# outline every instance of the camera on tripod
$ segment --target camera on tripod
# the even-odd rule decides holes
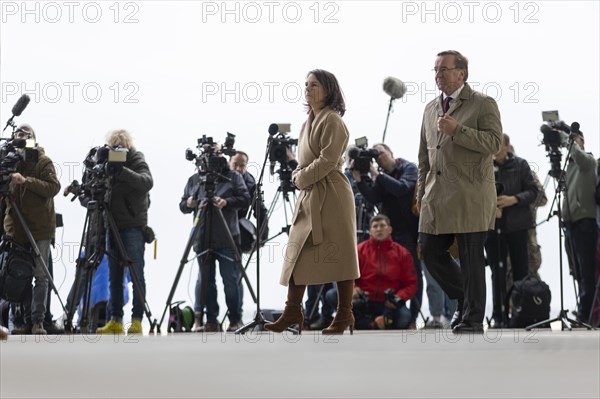
[[[368,141],[366,137],[360,137],[355,140],[356,147],[351,148],[348,152],[348,155],[354,162],[353,170],[359,171],[362,177],[367,179],[370,168],[373,159],[379,155],[379,151],[372,148],[368,148]]]
[[[228,162],[224,157],[218,156],[221,154],[232,156],[236,154],[236,151],[233,147],[235,143],[235,135],[231,133],[227,132],[227,136],[223,145],[219,148],[212,138],[205,135],[198,139],[197,148],[199,152],[196,154],[193,150],[188,148],[186,151],[186,159],[190,161],[195,161],[195,163],[198,168],[198,173],[201,175],[212,174],[220,174],[228,168]]]
[[[579,131],[579,123],[574,122],[569,126],[564,121],[560,120],[558,111],[542,111],[542,118],[545,123],[540,128],[540,130],[543,134],[542,144],[544,144],[551,164],[551,169],[549,173],[552,177],[559,178],[561,175],[562,170],[561,166],[562,154],[560,147],[565,146],[566,142],[565,136],[580,132]]]
[[[0,146],[0,187],[5,188],[4,186],[9,183],[11,174],[16,172],[18,162],[22,161],[30,163],[34,163],[38,161],[38,153],[35,147],[35,140],[30,140],[18,139],[0,139],[5,141]]]
[[[75,180],[67,187],[67,192],[63,195],[67,196],[70,193],[74,195],[72,200],[81,195],[91,194],[93,198],[98,198],[97,194],[102,192],[109,187],[110,178],[119,174],[122,170],[127,159],[128,149],[121,147],[112,147],[108,145],[102,145],[104,146],[92,147],[83,162],[85,169],[81,184]]]
[[[288,134],[291,130],[291,124],[271,124],[269,128],[269,133],[271,136],[271,146],[269,154],[270,170],[272,176],[274,173],[275,162],[280,164],[280,170],[287,170],[289,167],[288,162],[288,151],[291,151],[292,147],[298,145],[298,139],[291,139]]]

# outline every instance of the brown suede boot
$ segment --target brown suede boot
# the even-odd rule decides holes
[[[8,337],[8,331],[5,327],[0,325],[0,340],[6,340]]]
[[[322,334],[327,335],[339,335],[343,333],[347,327],[350,327],[350,332],[351,336],[353,333],[355,321],[352,311],[352,301],[354,282],[353,280],[348,280],[337,282],[338,304],[336,315],[330,326],[322,330]]]
[[[289,284],[286,305],[283,313],[276,322],[270,323],[266,323],[264,326],[265,329],[275,332],[282,332],[292,325],[297,324],[299,325],[299,335],[302,332],[304,320],[304,315],[302,305],[302,301],[305,291],[306,285],[296,285],[292,278]]]

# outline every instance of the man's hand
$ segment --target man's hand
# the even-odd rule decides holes
[[[196,208],[197,204],[197,203],[193,197],[191,196],[187,198],[186,205],[186,206],[191,209],[192,209]]]
[[[26,177],[17,172],[16,172],[12,174],[11,175],[11,182],[13,182],[15,184],[22,184],[26,181]]]
[[[370,165],[370,173],[373,180],[375,180],[380,173],[379,172],[377,168],[372,161]]]
[[[358,287],[354,287],[353,292],[353,299],[356,299],[360,297],[358,296],[364,295],[362,296],[368,297],[368,292],[364,291],[360,288]]]
[[[451,137],[455,135],[456,130],[458,123],[456,119],[446,114],[442,115],[444,116],[438,118],[438,130],[442,133]]]
[[[218,197],[214,197],[213,201],[213,205],[220,209],[222,209],[227,206],[227,202],[225,199]]]

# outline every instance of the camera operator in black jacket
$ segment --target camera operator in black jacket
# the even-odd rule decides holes
[[[509,256],[513,273],[513,281],[518,281],[526,277],[528,273],[528,230],[535,225],[530,206],[536,199],[539,192],[532,172],[526,160],[515,156],[510,150],[510,140],[508,135],[503,134],[503,143],[500,150],[494,157],[494,163],[497,194],[496,227],[495,231],[489,232],[485,245],[488,261],[492,269],[493,313],[494,327],[501,327],[506,320],[506,311],[502,314],[502,302],[506,296],[506,274],[507,256]],[[499,267],[501,262],[504,267]]]

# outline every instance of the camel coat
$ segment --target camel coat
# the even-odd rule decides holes
[[[467,83],[451,106],[447,113],[457,120],[459,124],[453,137],[437,132],[437,116],[442,114],[441,96],[427,104],[424,112],[419,153],[419,171],[417,200],[421,205],[419,232],[437,235],[442,234],[480,232],[494,230],[495,220],[496,198],[493,157],[500,149],[502,138],[502,128],[498,106],[492,98],[473,90]]]
[[[297,200],[285,253],[284,262],[280,283],[287,286],[293,273],[295,285],[318,284],[335,281],[354,280],[360,276],[358,264],[354,197],[349,183],[342,171],[343,157],[348,141],[349,133],[339,114],[329,108],[324,108],[315,117],[311,111],[307,121],[303,124],[299,138],[298,149],[299,166],[293,173],[294,182],[301,190]]]

